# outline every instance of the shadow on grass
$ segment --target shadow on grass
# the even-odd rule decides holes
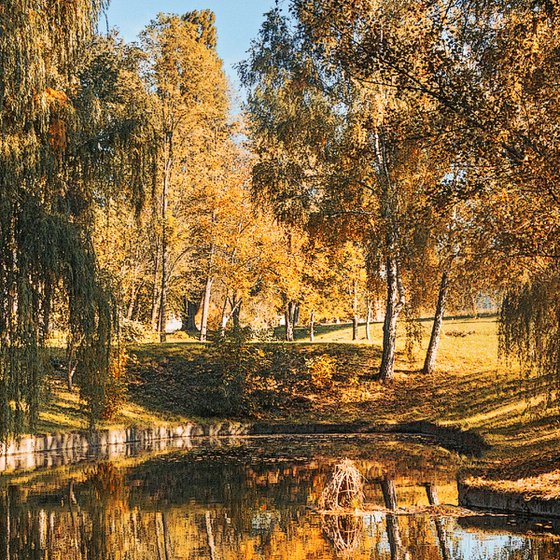
[[[253,374],[262,387],[264,378],[267,403],[279,403],[263,405],[259,400],[259,390],[252,396],[253,386],[246,387],[250,398],[254,398],[250,412],[257,415],[268,414],[310,413],[323,400],[336,398],[336,393],[350,384],[354,387],[377,377],[377,366],[380,356],[380,350],[369,345],[350,345],[342,343],[306,344],[290,345],[275,343],[253,343],[250,347],[261,352],[262,369]],[[135,364],[129,368],[130,376],[129,394],[132,401],[152,412],[174,414],[184,416],[221,416],[218,402],[224,399],[223,372],[214,347],[176,344],[144,345],[134,350]],[[308,359],[322,356],[334,357],[337,367],[332,375],[332,382],[318,389],[311,387],[311,377],[308,367]]]
[[[487,442],[478,432],[471,430],[463,430],[458,427],[452,426],[442,426],[435,423],[424,420],[401,423],[394,425],[389,431],[399,433],[427,435],[434,437],[440,446],[459,453],[463,455],[479,458],[492,447]]]
[[[85,416],[79,397],[79,389],[76,387],[73,393],[68,392],[66,385],[66,380],[62,374],[56,372],[50,374],[47,378],[48,391],[44,397],[39,421],[35,431],[40,433],[85,428],[87,422]]]
[[[252,435],[275,435],[292,434],[304,435],[319,434],[323,435],[346,434],[368,434],[385,433],[427,436],[441,447],[471,457],[480,457],[491,447],[480,434],[470,430],[462,430],[456,427],[446,427],[424,420],[413,422],[401,423],[390,425],[379,425],[362,422],[332,423],[303,423],[295,424],[277,423],[273,424],[267,423],[258,423],[253,426],[251,431]]]

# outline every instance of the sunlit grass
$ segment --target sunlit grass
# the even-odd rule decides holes
[[[40,433],[49,433],[88,429],[88,419],[77,388],[72,392],[68,391],[65,383],[61,379],[51,378],[49,382],[49,393],[40,413],[39,420],[36,431]],[[99,422],[98,428],[113,428],[131,426],[147,426],[160,425],[172,422],[182,422],[188,419],[174,414],[153,411],[128,400],[120,406],[117,414],[110,420]]]

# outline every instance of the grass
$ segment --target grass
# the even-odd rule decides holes
[[[411,358],[406,354],[404,329],[400,334],[394,383],[381,385],[376,377],[382,337],[381,323],[372,324],[372,342],[365,341],[365,326],[360,326],[360,340],[351,342],[351,325],[321,325],[317,327],[315,344],[307,343],[305,329],[297,329],[295,344],[256,343],[252,346],[265,361],[277,354],[283,356],[276,366],[287,382],[276,389],[283,399],[252,411],[251,417],[260,421],[305,423],[328,422],[366,422],[379,425],[425,420],[447,426],[455,426],[480,433],[492,447],[482,461],[471,464],[474,484],[522,488],[524,492],[560,497],[556,465],[559,458],[560,410],[548,402],[554,395],[549,380],[522,375],[518,368],[499,361],[497,327],[495,317],[447,319],[444,323],[436,373],[427,376],[420,372],[430,326],[429,322],[423,323],[423,342]],[[212,414],[212,407],[204,408],[214,397],[208,386],[215,382],[215,358],[211,345],[198,344],[182,335],[165,344],[143,344],[131,350],[129,401],[121,407],[117,416],[105,425],[147,425],[181,421],[203,414]],[[68,393],[62,380],[55,378],[51,384],[51,399],[41,415],[40,431],[50,431],[84,428],[86,424],[77,395]],[[322,385],[311,383],[307,364],[311,358],[322,360],[327,355],[337,363],[333,378]]]
[[[88,429],[88,419],[86,415],[77,388],[73,392],[68,391],[65,379],[59,374],[49,375],[48,382],[48,387],[35,432],[42,433],[62,432]],[[171,413],[162,408],[160,411],[151,410],[128,398],[119,408],[117,414],[110,420],[104,420],[99,423],[99,428],[114,428],[132,426],[155,426],[186,421],[186,418]]]

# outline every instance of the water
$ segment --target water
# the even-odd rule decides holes
[[[314,436],[215,440],[203,442],[192,449],[118,459],[114,462],[93,462],[62,469],[0,478],[0,559],[84,560],[197,559],[223,560],[376,559],[428,560],[529,559],[547,560],[560,558],[560,538],[554,536],[558,528],[545,520],[531,521],[471,512],[457,508],[456,475],[462,464],[458,456],[433,446],[419,438],[386,436]],[[318,500],[338,461],[350,457],[366,478],[366,511],[356,515],[329,515],[318,511]],[[385,512],[387,492],[397,497],[398,516]]]

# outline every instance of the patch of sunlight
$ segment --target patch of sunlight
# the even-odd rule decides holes
[[[39,423],[40,432],[58,431],[63,430],[74,429],[78,430],[85,429],[86,423],[84,419],[76,416],[70,416],[61,411],[57,412],[44,412],[40,414]]]
[[[468,416],[466,416],[458,420],[467,427],[480,427],[494,421],[498,418],[505,417],[512,418],[516,412],[519,416],[527,407],[526,402],[522,401],[516,401],[518,402],[509,403],[505,405],[494,408],[488,411],[482,412]],[[452,425],[458,421],[455,419],[442,421],[442,425]]]

